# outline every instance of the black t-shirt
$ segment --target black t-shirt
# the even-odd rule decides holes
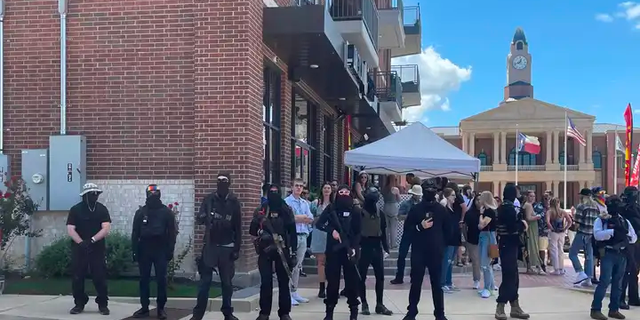
[[[447,207],[446,208],[449,215],[449,220],[448,220],[450,227],[451,233],[449,239],[447,239],[447,246],[460,246],[462,243],[461,237],[462,235],[460,224],[462,217],[462,210],[460,206],[457,202],[453,204],[453,211]]]
[[[67,220],[67,225],[72,225],[76,227],[76,231],[82,240],[88,241],[100,231],[102,227],[102,223],[111,222],[110,216],[107,208],[101,203],[97,202],[94,211],[89,210],[88,205],[84,202],[80,202],[70,209]],[[94,244],[99,248],[105,248],[104,238]]]
[[[496,231],[496,218],[497,214],[495,210],[489,208],[485,208],[483,215],[483,216],[487,218],[491,218],[491,220],[489,224],[482,229],[482,231]]]
[[[479,212],[475,207],[468,210],[465,215],[464,220],[466,227],[467,225],[466,241],[471,244],[478,245],[479,241],[479,236],[480,230],[478,229],[479,219]]]

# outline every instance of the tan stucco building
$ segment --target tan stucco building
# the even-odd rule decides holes
[[[624,142],[624,125],[598,124],[594,116],[539,100],[534,99],[531,78],[531,59],[526,38],[522,29],[518,28],[515,33],[507,59],[507,84],[504,89],[504,100],[497,107],[461,120],[458,127],[432,127],[431,129],[457,147],[481,160],[481,171],[475,186],[475,190],[488,190],[500,195],[506,182],[516,182],[516,153],[518,158],[518,176],[517,181],[523,190],[533,190],[539,194],[545,190],[552,190],[562,201],[564,185],[564,157],[567,156],[567,204],[573,206],[582,187],[602,186],[612,194],[614,189],[615,143],[616,128],[620,137]],[[517,131],[538,138],[541,146],[541,152],[535,155],[524,152],[517,153],[515,149]],[[565,120],[565,112],[585,138],[587,143],[586,148],[569,137],[566,150],[564,150]],[[617,191],[621,192],[624,187],[624,154],[618,153],[618,182]],[[624,110],[623,105],[620,109],[620,119]]]

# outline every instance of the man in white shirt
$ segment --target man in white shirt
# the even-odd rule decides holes
[[[590,314],[591,318],[597,320],[607,320],[608,318],[619,319],[625,319],[625,316],[619,312],[621,299],[622,287],[622,281],[626,265],[626,251],[629,246],[637,241],[637,236],[630,222],[620,215],[623,209],[623,204],[619,197],[615,196],[610,196],[606,201],[606,205],[608,214],[602,215],[596,219],[594,226],[594,237],[597,242],[596,248],[600,251],[601,258],[600,271],[600,282],[595,291]],[[601,312],[603,299],[610,284],[611,284],[611,290],[608,317]]]

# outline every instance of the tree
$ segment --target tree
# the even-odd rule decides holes
[[[0,250],[3,254],[0,258],[0,266],[2,269],[6,268],[6,256],[9,249],[16,237],[26,236],[27,237],[38,237],[42,235],[42,230],[32,230],[31,220],[30,217],[38,210],[39,204],[35,203],[30,196],[24,180],[18,177],[13,177],[5,182],[6,191],[4,193],[0,192]]]

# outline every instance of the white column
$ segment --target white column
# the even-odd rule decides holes
[[[500,196],[500,188],[499,181],[493,181],[493,191],[492,191],[494,196]]]
[[[587,163],[592,163],[593,149],[592,135],[592,131],[591,130],[587,130],[586,133],[587,153],[586,157]]]
[[[546,151],[545,149],[546,157],[546,163],[544,164],[548,165],[552,163],[552,135],[551,131],[547,131],[545,141],[546,139]]]
[[[507,132],[502,132],[500,133],[501,137],[501,149],[500,160],[500,164],[505,164],[507,163],[506,156],[507,153],[506,148],[506,138]]]
[[[542,194],[546,191],[549,190],[553,190],[552,181],[546,181],[545,184],[545,189],[540,192],[540,194]]]
[[[578,143],[579,147],[580,158],[580,162],[581,164],[585,164],[586,163],[585,148],[583,145]],[[584,133],[586,134],[586,130]]]
[[[559,193],[560,189],[559,191],[560,182],[558,181],[553,181],[553,186],[552,190],[555,198],[560,196]]]
[[[463,131],[461,139],[462,143],[461,143],[463,151],[468,154],[468,134],[464,132]]]
[[[559,163],[559,148],[560,150],[559,141],[559,131],[554,131],[553,134],[553,145],[554,143],[553,150],[553,156],[552,163]]]
[[[500,137],[500,133],[498,132],[494,132],[493,135],[493,164],[495,165],[499,163],[500,157],[499,147]],[[495,182],[494,185],[496,184]]]
[[[473,157],[475,157],[476,156],[475,151],[475,132],[474,134],[473,132],[468,134],[469,136],[469,146],[468,144],[469,154]]]

